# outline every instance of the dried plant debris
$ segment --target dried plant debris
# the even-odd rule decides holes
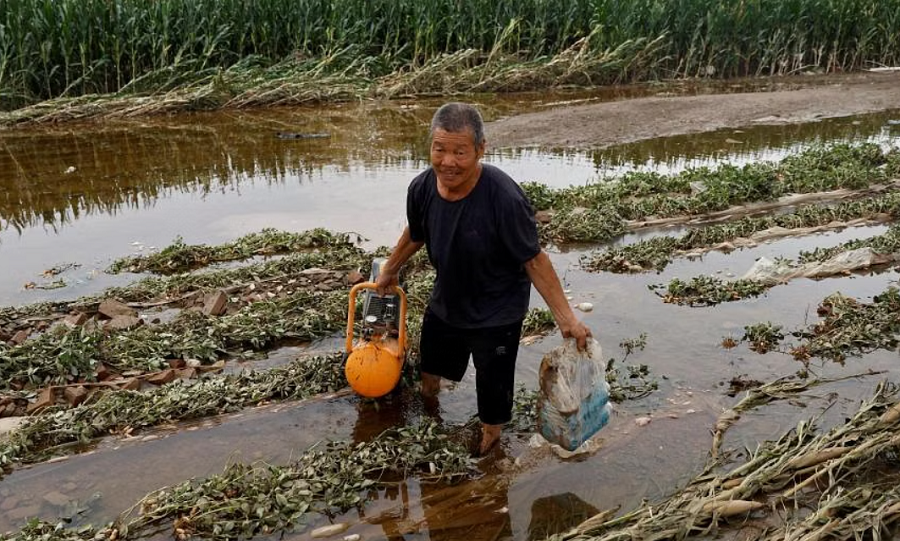
[[[352,245],[349,234],[335,234],[323,229],[316,229],[299,233],[284,232],[269,228],[256,233],[252,233],[239,238],[232,242],[217,246],[197,245],[186,245],[180,237],[171,245],[154,254],[128,257],[115,261],[107,272],[116,273],[124,271],[133,272],[151,272],[165,274],[185,272],[219,262],[241,260],[256,256],[265,256],[321,248],[347,247]]]
[[[322,443],[308,450],[288,466],[232,464],[221,474],[197,481],[190,481],[151,493],[109,525],[96,530],[91,527],[70,530],[35,521],[11,536],[0,536],[5,541],[128,539],[147,538],[168,528],[176,539],[183,540],[192,537],[221,540],[243,539],[289,531],[303,531],[312,515],[344,512],[354,507],[359,507],[388,481],[417,474],[426,482],[455,481],[470,475],[475,468],[466,446],[454,440],[445,429],[432,420],[426,420],[418,425],[389,429],[372,441],[360,443],[334,441]]]
[[[608,241],[625,231],[628,220],[635,221],[680,216],[694,216],[727,209],[736,205],[762,201],[772,201],[787,194],[815,193],[843,188],[859,190],[900,177],[900,150],[884,151],[876,144],[842,145],[813,149],[784,159],[780,164],[758,163],[738,167],[726,164],[714,170],[707,168],[691,169],[671,177],[640,173],[632,173],[616,179],[554,191],[536,183],[526,183],[522,185],[537,211],[542,211],[549,218],[541,227],[542,239],[559,243]]]
[[[114,433],[128,433],[154,426],[235,411],[264,401],[306,398],[317,394],[336,391],[346,386],[341,353],[322,356],[302,357],[287,365],[263,371],[247,371],[234,375],[209,376],[194,380],[176,380],[166,385],[141,392],[122,390],[96,394],[75,408],[53,407],[36,416],[32,416],[0,443],[0,468],[8,468],[14,464],[35,462],[64,451],[66,445],[89,443],[92,439]]]
[[[655,284],[647,286],[667,303],[691,306],[710,306],[724,302],[734,301],[760,295],[773,286],[757,280],[741,279],[729,281],[712,276],[700,275],[692,278],[686,282],[677,278],[672,279],[667,285]]]
[[[890,193],[885,195],[834,204],[820,204],[803,206],[791,212],[757,217],[747,216],[731,222],[697,227],[678,237],[661,236],[618,247],[613,247],[587,254],[581,260],[582,266],[588,270],[621,273],[652,270],[661,271],[678,255],[697,255],[707,250],[717,249],[727,251],[735,248],[735,241],[746,239],[750,243],[755,243],[754,236],[766,232],[777,232],[781,236],[790,234],[792,230],[807,231],[811,228],[831,227],[838,228],[855,221],[880,222],[897,219],[900,215],[900,193]],[[826,251],[839,252],[840,247],[801,254],[800,261],[829,259],[833,254]],[[893,243],[885,243],[893,253],[897,251]],[[848,243],[848,249],[864,246],[852,246]]]
[[[745,462],[725,471],[721,456],[713,457],[704,473],[679,492],[661,502],[647,502],[637,509],[617,517],[603,513],[568,532],[551,536],[552,541],[607,541],[627,539],[680,539],[740,532],[759,540],[812,539],[855,540],[890,536],[893,524],[900,518],[900,492],[897,488],[898,471],[888,458],[893,455],[900,440],[896,434],[900,417],[895,385],[883,383],[849,420],[825,433],[819,433],[813,421],[803,421],[793,430],[776,440],[764,443],[748,456]],[[750,529],[755,517],[765,518],[764,527]]]

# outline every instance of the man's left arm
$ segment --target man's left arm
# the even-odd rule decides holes
[[[579,351],[587,347],[587,340],[593,336],[590,329],[576,317],[565,296],[559,279],[546,252],[541,249],[536,256],[525,263],[525,269],[530,279],[549,307],[564,338],[575,337]]]

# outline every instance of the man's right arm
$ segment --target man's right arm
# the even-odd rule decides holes
[[[378,295],[384,295],[389,293],[393,293],[393,287],[399,285],[399,273],[401,268],[408,260],[413,255],[424,245],[424,242],[416,242],[411,239],[409,227],[407,225],[386,263],[382,266],[381,271],[376,281]]]

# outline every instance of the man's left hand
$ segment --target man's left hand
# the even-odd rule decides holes
[[[585,351],[587,347],[587,341],[592,338],[592,334],[590,330],[582,321],[577,320],[570,324],[560,325],[560,329],[564,338],[574,338],[576,341],[577,347],[579,351]]]

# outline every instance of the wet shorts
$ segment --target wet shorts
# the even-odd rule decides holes
[[[420,343],[421,371],[457,382],[464,376],[471,355],[476,372],[476,390],[479,420],[486,424],[504,424],[511,420],[514,392],[514,380],[515,366],[522,325],[522,321],[497,327],[469,329],[450,326],[429,311],[424,316]]]

